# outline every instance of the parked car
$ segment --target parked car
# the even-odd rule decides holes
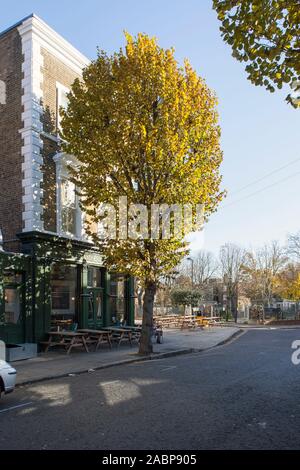
[[[16,379],[16,374],[17,374],[16,370],[12,367],[6,361],[2,360],[0,360],[0,395],[9,393],[13,391],[15,387]]]

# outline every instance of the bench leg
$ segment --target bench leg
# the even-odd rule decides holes
[[[87,353],[89,353],[89,350],[84,336],[82,336],[82,342]]]
[[[67,352],[67,354],[70,354],[71,351],[74,343],[75,342],[75,338],[72,338],[71,343],[70,341],[69,348],[66,344]]]

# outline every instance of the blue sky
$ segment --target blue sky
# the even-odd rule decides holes
[[[299,147],[300,125],[300,113],[287,105],[284,100],[284,91],[271,94],[262,88],[253,86],[247,79],[242,65],[232,58],[230,49],[221,39],[215,14],[212,10],[212,0],[109,0],[86,0],[82,2],[67,0],[22,1],[10,0],[1,11],[0,30],[5,29],[33,11],[88,57],[94,58],[97,46],[111,53],[124,44],[123,29],[133,34],[143,32],[156,36],[163,47],[175,46],[177,58],[181,63],[186,56],[197,71],[217,93],[219,100],[220,123],[222,130],[222,144],[224,159],[221,170],[223,177],[223,187],[227,189],[228,195],[216,214],[212,215],[210,221],[205,228],[203,236],[196,238],[193,244],[193,249],[203,248],[217,253],[221,245],[230,241],[240,244],[247,248],[257,246],[276,238],[284,243],[287,233],[300,230],[300,154]],[[261,182],[252,183],[267,175]]]

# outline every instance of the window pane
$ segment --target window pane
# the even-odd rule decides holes
[[[20,318],[20,300],[19,289],[15,288],[5,288],[4,290],[5,306],[5,317],[4,321],[6,324],[10,323],[17,324]]]
[[[66,318],[75,316],[76,310],[76,300],[77,278],[77,268],[73,266],[65,266],[56,264],[52,267],[51,276],[51,289],[52,311],[52,315],[61,316],[66,317]]]
[[[75,185],[74,183],[67,180],[62,180],[61,187],[61,200],[62,206],[73,207],[75,207],[76,202]]]
[[[61,181],[61,229],[64,233],[68,233],[77,236],[77,224],[78,210],[76,202],[76,194],[75,189],[75,184],[65,179]]]
[[[99,321],[102,317],[102,294],[103,293],[99,292],[96,297],[96,316]]]
[[[88,299],[88,320],[93,320],[94,318],[94,301],[92,293],[90,293],[90,295]]]
[[[3,282],[6,284],[21,284],[22,282],[22,273],[20,273],[12,271],[6,271],[5,269],[4,273]]]
[[[117,323],[126,321],[126,314],[125,291],[125,277],[121,275],[117,274],[111,274],[110,291],[112,297],[110,298],[111,306],[112,322]]]
[[[101,272],[100,268],[90,267],[88,267],[88,287],[101,287]]]
[[[71,235],[76,235],[76,209],[69,207],[62,207],[61,218],[61,230],[66,233],[73,234]]]
[[[124,288],[124,284],[125,280],[124,276],[116,274],[111,274],[110,280],[111,278],[110,287],[110,291],[111,295],[122,297],[124,297],[124,292],[125,292]]]

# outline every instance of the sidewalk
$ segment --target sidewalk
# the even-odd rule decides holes
[[[279,329],[298,329],[300,328],[300,324],[298,323],[292,323],[290,322],[278,324],[274,323],[256,324],[257,323],[249,324],[229,322],[228,322],[226,323],[220,323],[221,328],[222,327],[233,327],[235,324],[237,328],[245,330],[250,329],[272,329],[270,330]]]
[[[78,374],[99,369],[140,361],[155,359],[181,354],[202,351],[216,346],[225,343],[240,332],[239,328],[233,327],[214,327],[207,330],[197,330],[191,331],[183,330],[168,329],[164,331],[164,340],[163,344],[154,344],[154,352],[150,357],[137,355],[138,345],[134,344],[132,348],[126,344],[121,344],[119,348],[115,346],[110,350],[104,345],[96,352],[92,352],[88,353],[76,350],[69,355],[62,350],[57,349],[46,354],[41,354],[36,358],[12,363],[17,371],[17,385],[24,385],[30,383],[62,377],[72,374]]]

